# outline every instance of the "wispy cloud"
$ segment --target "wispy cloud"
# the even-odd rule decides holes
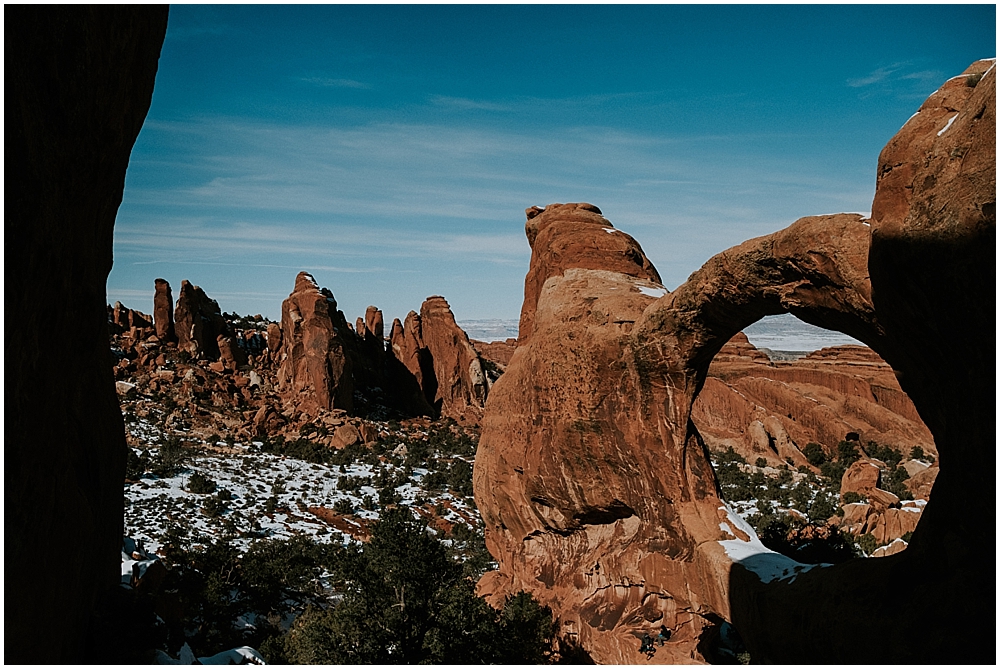
[[[847,81],[847,85],[854,88],[867,87],[884,81],[902,68],[904,64],[900,63],[884,67],[879,67],[867,75],[862,77],[849,79]]]
[[[462,110],[485,111],[504,112],[513,111],[516,107],[510,104],[506,104],[489,101],[475,100],[466,98],[454,97],[439,95],[433,95],[428,99],[432,105]]]
[[[299,77],[299,80],[319,87],[334,88],[368,89],[372,89],[372,85],[352,79],[342,78],[316,77]]]

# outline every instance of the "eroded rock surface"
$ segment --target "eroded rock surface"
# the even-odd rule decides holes
[[[733,620],[755,661],[788,662],[825,662],[973,662],[981,651],[953,644],[963,634],[987,638],[995,635],[992,584],[992,555],[977,548],[975,527],[992,527],[992,467],[964,476],[957,464],[993,450],[993,277],[995,238],[995,68],[982,61],[941,88],[882,153],[872,221],[848,214],[811,217],[716,255],[671,295],[655,282],[655,271],[632,239],[615,230],[591,204],[529,209],[526,229],[532,248],[518,348],[488,401],[473,482],[498,570],[484,576],[479,589],[494,600],[523,588],[550,606],[564,623],[562,632],[601,662],[638,663],[639,636],[663,624],[672,630],[672,640],[652,661],[673,662],[709,659],[708,640],[722,636],[718,621]],[[863,341],[891,365],[931,432],[940,455],[941,473],[908,549],[882,558],[798,571],[755,547],[751,531],[724,512],[691,410],[714,356],[735,333],[764,316],[783,312]],[[916,638],[909,632],[925,624],[928,604],[965,613]],[[902,530],[904,518],[885,512],[885,537]],[[920,581],[922,586],[901,593],[897,583]]]
[[[217,338],[230,335],[217,301],[209,297],[200,287],[183,279],[174,313],[174,327],[179,349],[197,358],[203,358],[214,361],[221,357]]]
[[[162,342],[176,342],[173,312],[174,306],[171,287],[166,280],[158,278],[155,282],[154,307],[153,319],[157,336]]]
[[[282,361],[278,373],[278,380],[284,399],[300,412],[314,417],[321,411],[340,409],[350,411],[353,407],[354,382],[352,357],[348,353],[348,337],[356,337],[347,327],[347,323],[330,290],[320,288],[311,275],[301,271],[297,277],[293,291],[282,304],[281,332],[282,336]]]
[[[837,444],[850,433],[858,434],[862,443],[870,441],[900,447],[907,452],[914,446],[921,446],[926,453],[937,454],[930,432],[920,419],[913,404],[901,389],[890,367],[871,349],[858,346],[839,346],[822,349],[790,362],[773,362],[749,342],[743,333],[737,333],[712,360],[705,384],[695,400],[692,417],[706,443],[714,450],[733,448],[750,462],[761,456],[771,465],[779,465],[790,458],[795,466],[809,465],[801,451],[809,442],[821,444],[828,455],[835,452]]]
[[[458,326],[447,301],[442,296],[430,296],[420,307],[420,330],[422,341],[429,354],[435,378],[436,392],[432,395],[428,394],[428,399],[439,415],[453,418],[460,423],[477,423],[481,418],[489,389],[489,383],[478,355],[465,332]]]

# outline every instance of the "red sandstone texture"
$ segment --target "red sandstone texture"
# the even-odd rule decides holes
[[[174,312],[174,329],[180,350],[187,351],[192,357],[218,360],[220,353],[217,339],[221,335],[228,335],[228,328],[216,301],[208,297],[202,289],[185,280],[181,284],[180,292]]]
[[[953,639],[965,634],[994,635],[992,593],[981,584],[993,581],[993,555],[961,540],[992,524],[992,469],[958,467],[993,449],[993,277],[995,238],[995,68],[981,61],[936,92],[882,153],[872,219],[845,214],[804,218],[778,233],[746,242],[714,257],[671,295],[650,280],[656,275],[632,238],[622,239],[591,204],[529,209],[526,229],[532,249],[517,349],[487,403],[474,479],[476,498],[486,524],[487,544],[500,566],[481,580],[479,589],[494,601],[521,588],[531,591],[563,621],[562,635],[580,643],[598,662],[639,662],[638,637],[663,623],[675,634],[653,662],[697,661],[719,618],[735,622],[755,662],[815,662],[818,647],[829,662],[941,662],[980,657],[978,648],[956,648]],[[749,556],[749,537],[724,515],[691,407],[708,374],[710,362],[734,334],[763,316],[787,311],[812,324],[844,332],[869,345],[896,370],[902,386],[932,433],[943,468],[908,549],[876,560],[855,561],[771,579],[761,573],[765,552]],[[876,489],[869,493],[885,508],[873,529],[885,538],[902,531],[910,514]],[[923,627],[929,601],[938,609],[963,611],[960,622],[940,621],[917,639],[910,631]],[[919,581],[923,587],[900,593],[898,583]],[[893,612],[872,617],[891,596]]]
[[[166,280],[159,278],[155,280],[154,307],[153,320],[157,337],[163,342],[176,342],[173,313],[174,306],[171,288]]]
[[[751,462],[760,456],[775,466],[790,458],[796,466],[808,464],[801,451],[809,442],[820,443],[830,455],[849,432],[858,434],[863,444],[871,441],[895,447],[905,454],[914,446],[920,446],[928,453],[937,455],[930,432],[920,419],[912,403],[900,388],[890,367],[869,348],[857,346],[840,346],[823,349],[791,362],[773,362],[749,342],[743,333],[738,333],[716,355],[709,368],[709,376],[693,407],[692,417],[706,443],[715,451],[732,447]]]

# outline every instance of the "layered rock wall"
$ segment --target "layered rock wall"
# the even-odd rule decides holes
[[[763,456],[770,464],[779,465],[789,456],[796,465],[807,464],[800,451],[810,442],[822,444],[829,455],[835,453],[837,444],[852,432],[858,434],[862,442],[874,441],[908,453],[913,446],[921,446],[926,453],[937,454],[930,432],[920,419],[913,404],[900,388],[890,367],[870,349],[857,346],[840,346],[823,349],[791,362],[772,362],[752,345],[742,333],[737,333],[716,355],[709,368],[709,376],[694,404],[692,417],[709,446],[717,451],[732,447],[750,461]]]
[[[112,377],[105,283],[112,264],[112,231],[123,190],[128,157],[148,110],[167,18],[167,6],[5,6],[6,164],[5,221],[7,242],[5,308],[10,316],[5,324],[5,435],[4,450],[5,548],[5,661],[12,663],[83,663],[91,657],[97,593],[119,583],[126,437]],[[55,542],[73,549],[72,559],[64,561],[60,578],[36,578],[39,551]],[[59,308],[52,309],[53,296],[58,296]]]

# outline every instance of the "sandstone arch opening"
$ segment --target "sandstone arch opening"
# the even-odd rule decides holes
[[[836,563],[861,554],[881,557],[906,550],[937,474],[937,453],[932,436],[897,381],[891,368],[873,351],[850,337],[806,324],[790,314],[762,318],[731,338],[711,361],[705,383],[693,402],[691,419],[709,451],[722,498],[753,526],[765,546],[804,563]]]
[[[705,466],[687,439],[690,404],[724,342],[760,316],[800,307],[811,286],[790,285],[780,294],[734,295],[721,283],[675,297],[675,313],[609,298],[596,307],[618,306],[623,320],[589,307],[587,321],[616,331],[631,323],[639,335],[628,342],[632,370],[621,367],[623,342],[587,332],[578,358],[566,360],[555,339],[520,353],[492,403],[507,401],[510,412],[488,428],[517,442],[510,449],[494,441],[492,488],[482,495],[494,533],[491,546],[506,571],[493,578],[494,593],[519,582],[540,590],[535,572],[552,576],[566,622],[572,618],[599,660],[638,646],[628,627],[636,620],[679,619],[677,641],[693,642],[698,610],[723,611],[743,633],[755,661],[815,662],[819,648],[832,663],[988,661],[988,639],[995,634],[995,560],[987,530],[995,524],[993,471],[976,464],[995,450],[995,313],[995,69],[989,61],[970,66],[967,76],[948,81],[888,145],[880,161],[871,250],[863,255],[877,293],[866,304],[833,280],[814,292],[810,322],[838,328],[871,345],[896,369],[948,461],[910,550],[879,560],[855,561],[802,574],[793,582],[765,583],[736,568],[724,582],[712,568],[722,559],[716,545],[720,518]],[[64,662],[85,659],[97,584],[118,578],[124,433],[105,359],[108,341],[103,287],[110,264],[111,234],[129,152],[149,103],[167,9],[135,7],[115,16],[106,8],[81,8],[53,17],[13,7],[7,52],[12,91],[32,91],[43,80],[66,96],[11,96],[9,159],[22,167],[9,175],[8,223],[26,252],[13,255],[6,295],[12,318],[6,341],[9,423],[5,453],[7,568],[12,575],[36,573],[39,551],[55,537],[77,548],[79,557],[67,578],[10,578],[6,624],[9,657],[19,662]],[[564,286],[623,284],[592,264],[557,267]],[[540,520],[518,494],[537,483],[555,510]],[[566,395],[565,378],[601,402],[557,405]],[[638,514],[622,517],[574,512],[627,503]],[[618,375],[599,377],[585,371],[610,361]],[[647,414],[635,409],[640,393],[658,401]],[[51,634],[53,609],[66,613],[58,635]],[[537,454],[569,434],[564,452]],[[599,427],[612,449],[594,452]],[[37,426],[45,424],[50,442],[39,448]],[[686,305],[706,318],[685,323]],[[657,496],[670,502],[654,509],[642,503]],[[667,369],[665,380],[638,373]],[[547,304],[546,319],[565,305]],[[562,522],[567,535],[547,531]]]

